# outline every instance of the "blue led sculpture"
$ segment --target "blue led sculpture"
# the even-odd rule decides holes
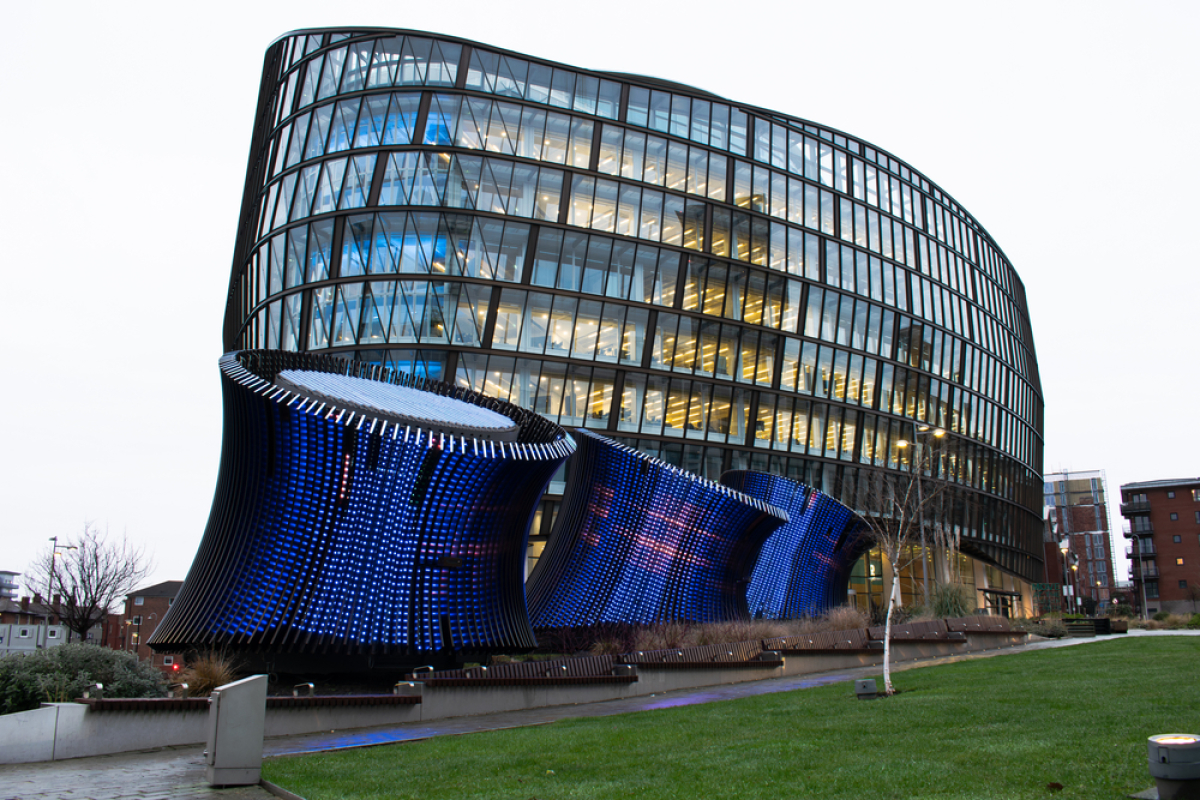
[[[760,548],[772,531],[787,520],[787,513],[583,429],[576,431],[578,450],[569,470],[566,492],[550,540],[529,580],[530,615],[535,628],[575,627],[605,622],[648,623],[671,621],[712,622],[748,619],[745,588]]]
[[[865,540],[861,539],[854,511],[819,491],[779,476],[749,471],[730,471],[721,476],[721,482],[737,491],[787,510],[789,521],[772,534],[762,548],[747,591],[748,611],[754,618],[789,619],[805,616],[818,616],[833,607],[845,603],[850,571],[865,549]]]
[[[277,351],[247,351],[225,355],[220,362],[226,419],[220,474],[208,526],[184,587],[149,643],[158,650],[220,648],[264,654],[264,658],[307,664],[320,659],[350,665],[354,656],[390,657],[435,652],[530,647],[536,645],[526,610],[523,579],[528,529],[537,503],[555,470],[574,451],[574,441],[564,430],[533,413],[465,389],[329,357]]]

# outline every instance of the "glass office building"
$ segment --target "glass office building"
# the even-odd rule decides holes
[[[1042,398],[1023,285],[999,247],[971,215],[927,178],[884,150],[830,128],[658,79],[577,69],[455,38],[399,30],[331,29],[289,33],[269,47],[265,60],[224,325],[225,349],[276,348],[349,357],[452,382],[532,409],[561,425],[589,428],[712,480],[731,468],[771,472],[808,484],[856,508],[873,474],[908,470],[912,441],[941,428],[931,471],[954,487],[938,521],[960,536],[962,554],[1029,583],[1041,577]],[[532,533],[534,558],[550,528],[556,482]]]

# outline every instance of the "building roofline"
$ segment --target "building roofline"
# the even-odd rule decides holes
[[[1048,472],[1043,475],[1044,481],[1051,481],[1052,479],[1069,480],[1098,477],[1104,479],[1105,475],[1105,470],[1061,470],[1056,472]]]
[[[1143,489],[1166,488],[1194,485],[1200,485],[1200,477],[1192,478],[1169,479],[1121,484],[1121,490],[1132,489]]]
[[[1024,282],[1007,255],[985,226],[953,195],[908,161],[862,137],[823,123],[721,96],[710,91],[668,79],[623,72],[599,70],[556,61],[458,36],[422,30],[381,26],[326,26],[291,30],[275,38],[268,44],[266,51],[293,36],[333,33],[346,33],[352,35],[409,35],[447,41],[472,47],[477,47],[500,54],[608,79],[640,84],[649,88],[687,93],[706,99],[719,101],[759,115],[800,127],[810,126],[859,143],[895,159],[914,175],[919,176],[957,208],[963,217],[970,220],[1009,265],[1012,279],[1024,289]],[[1040,384],[1037,392],[1041,396]]]
[[[179,590],[183,586],[183,581],[165,581],[133,591],[127,594],[126,597],[142,596],[146,597],[165,596],[172,597],[178,594]]]

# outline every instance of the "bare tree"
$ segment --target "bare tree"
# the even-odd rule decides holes
[[[69,630],[85,640],[89,630],[101,621],[119,599],[134,590],[152,570],[152,560],[146,555],[144,547],[132,545],[124,534],[119,540],[110,540],[106,532],[101,532],[90,522],[85,524],[82,533],[63,542],[56,541],[32,563],[26,573],[26,587],[42,596],[48,605],[59,599],[54,611]]]
[[[933,447],[912,447],[915,452],[908,472],[876,473],[870,476],[865,495],[858,499],[865,510],[859,515],[865,529],[864,538],[874,547],[878,547],[891,565],[891,583],[887,591],[884,645],[884,673],[885,695],[895,694],[890,671],[890,645],[893,613],[899,601],[901,572],[919,558],[926,557],[921,545],[928,547],[952,547],[956,544],[949,534],[949,527],[941,523],[945,511],[941,495],[947,490],[945,481],[924,480],[921,474],[932,469],[935,456]]]

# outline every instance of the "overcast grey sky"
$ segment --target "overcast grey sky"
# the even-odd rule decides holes
[[[152,580],[183,579],[205,526],[216,477],[222,424],[216,359],[263,54],[272,40],[292,29],[325,26],[383,26],[443,32],[581,67],[655,75],[845,130],[912,164],[971,212],[1000,244],[1026,284],[1045,397],[1045,469],[1105,469],[1114,496],[1122,482],[1200,475],[1199,372],[1195,367],[1200,269],[1188,235],[1197,228],[1200,161],[1197,157],[1200,4],[1192,2],[745,2],[737,3],[599,2],[333,2],[89,3],[7,3],[2,18],[9,33],[0,54],[4,162],[0,209],[8,364],[0,404],[6,424],[0,480],[0,569],[22,571],[51,535],[70,536],[88,519],[146,545],[159,565]]]

